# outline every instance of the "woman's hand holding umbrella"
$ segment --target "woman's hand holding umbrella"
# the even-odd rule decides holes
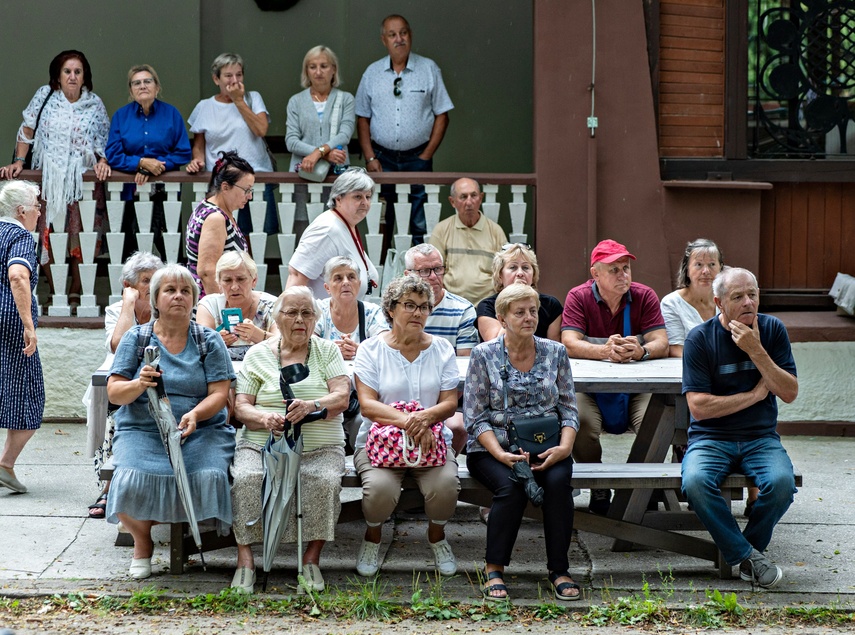
[[[181,436],[182,439],[186,438],[196,430],[197,426],[197,415],[193,409],[183,415],[178,425],[178,429],[182,431]]]

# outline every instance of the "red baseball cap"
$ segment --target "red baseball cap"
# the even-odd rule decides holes
[[[597,244],[593,250],[591,256],[591,266],[598,262],[611,263],[621,258],[626,257],[635,260],[635,256],[628,252],[627,248],[623,245],[611,239],[606,239]]]

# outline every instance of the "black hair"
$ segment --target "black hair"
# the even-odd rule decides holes
[[[255,174],[254,170],[250,164],[244,159],[239,156],[236,151],[219,151],[220,158],[216,162],[211,173],[211,177],[208,188],[208,196],[212,195],[221,190],[223,182],[233,186],[246,174]]]

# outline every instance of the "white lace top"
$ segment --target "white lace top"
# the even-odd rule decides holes
[[[85,170],[94,166],[100,156],[104,156],[109,130],[110,121],[104,104],[98,96],[84,88],[79,99],[73,103],[69,102],[61,90],[52,92],[49,85],[40,87],[23,113],[23,122],[18,132],[17,141],[33,144],[33,168],[43,170],[42,195],[47,203],[48,222],[53,222],[59,213],[59,218],[64,219],[67,205],[82,198],[82,175]],[[27,140],[23,134],[23,127],[35,128],[39,110],[50,95],[41,116],[34,140]]]

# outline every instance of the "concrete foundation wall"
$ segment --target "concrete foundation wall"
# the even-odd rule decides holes
[[[852,370],[855,366],[855,342],[811,342],[792,344],[799,375],[800,389],[799,397],[791,404],[780,403],[780,421],[855,421],[855,393],[852,389]],[[85,417],[85,409],[81,400],[90,380],[91,374],[103,361],[105,356],[103,329],[39,329],[39,349],[44,370],[46,390],[45,418]]]
[[[855,421],[855,392],[852,379],[855,366],[855,342],[799,342],[791,344],[799,377],[799,397],[791,404],[779,403],[779,421]]]

